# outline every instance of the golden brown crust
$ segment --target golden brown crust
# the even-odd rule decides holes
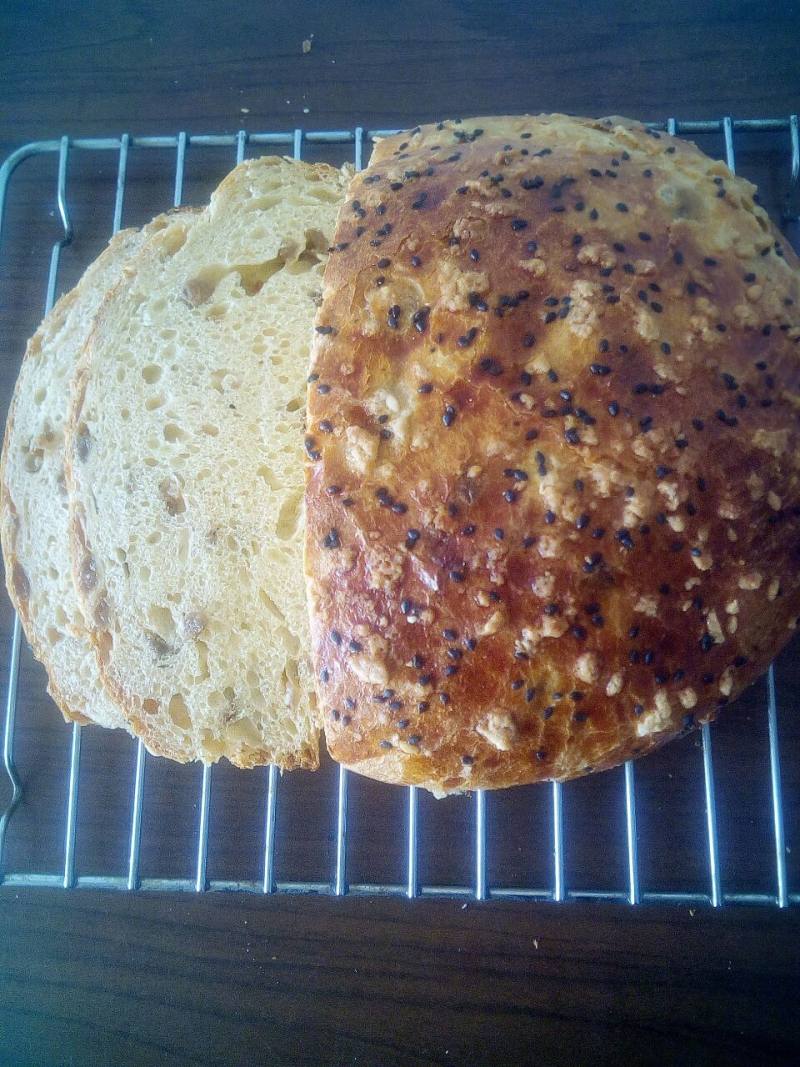
[[[333,757],[373,777],[446,791],[568,778],[639,755],[709,717],[757,677],[790,636],[800,609],[798,565],[800,367],[797,260],[753,199],[754,188],[685,142],[620,119],[593,121],[554,116],[447,122],[384,140],[350,188],[326,271],[308,397],[306,563],[319,696]]]

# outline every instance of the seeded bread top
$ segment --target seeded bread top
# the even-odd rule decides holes
[[[306,562],[316,677],[329,746],[335,758],[378,779],[425,785],[438,792],[572,777],[637,756],[713,714],[759,674],[790,636],[800,609],[798,439],[800,367],[797,260],[756,202],[754,188],[689,143],[626,121],[523,116],[439,123],[378,142],[369,167],[352,181],[326,270],[308,390]]]

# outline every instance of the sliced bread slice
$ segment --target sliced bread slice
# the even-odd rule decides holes
[[[303,577],[303,434],[306,380],[315,304],[319,301],[322,270],[350,171],[268,157],[240,164],[220,185],[204,213],[190,226],[179,217],[146,242],[126,278],[106,298],[76,376],[67,447],[75,580],[90,626],[104,681],[149,750],[182,761],[227,758],[240,767],[273,762],[283,768],[317,766],[319,726],[308,654],[309,641]]]
[[[162,217],[142,231],[126,230],[116,235],[73,290],[61,297],[28,343],[7,418],[0,471],[0,531],[8,591],[34,653],[48,671],[48,690],[67,720],[127,728],[127,721],[102,687],[94,650],[88,639],[84,619],[73,585],[69,549],[69,518],[64,469],[64,426],[69,406],[69,386],[97,310],[147,236],[166,222]]]

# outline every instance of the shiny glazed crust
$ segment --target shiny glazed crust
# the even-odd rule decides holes
[[[368,168],[353,179],[327,266],[308,393],[306,565],[316,677],[329,748],[337,760],[376,779],[422,785],[438,793],[566,778],[617,765],[709,719],[757,677],[792,634],[800,610],[798,440],[800,366],[797,259],[754,200],[754,188],[688,143],[619,118],[598,121],[546,116],[478,119],[428,126],[379,142]]]

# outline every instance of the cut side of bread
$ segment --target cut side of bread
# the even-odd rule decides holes
[[[0,529],[8,590],[35,656],[47,667],[50,693],[67,720],[96,723],[108,727],[128,727],[125,718],[102,687],[95,652],[87,636],[84,618],[73,587],[69,548],[69,517],[64,470],[64,426],[69,407],[71,379],[97,310],[147,236],[164,224],[158,219],[143,231],[126,230],[116,235],[84,275],[77,287],[59,299],[28,344],[8,416],[2,455]]]
[[[313,693],[303,575],[303,437],[309,349],[325,260],[349,171],[268,157],[241,164],[225,179],[202,214],[191,221],[178,216],[150,238],[101,309],[75,379],[67,447],[74,575],[105,683],[150,751],[178,760],[213,762],[224,756],[242,768],[272,762],[283,768],[318,766],[319,723]]]

